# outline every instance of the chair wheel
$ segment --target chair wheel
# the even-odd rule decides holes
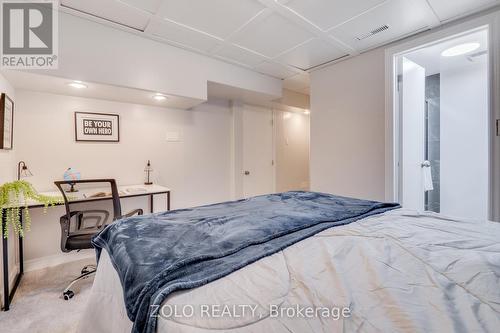
[[[74,292],[70,290],[69,290],[65,292],[63,292],[64,301],[65,300],[69,300],[74,297]]]

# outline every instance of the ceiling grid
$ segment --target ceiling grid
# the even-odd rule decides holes
[[[197,52],[285,80],[284,87],[303,93],[308,93],[309,86],[307,72],[314,68],[347,56],[352,56],[469,14],[500,4],[500,0],[454,0],[452,7],[447,0],[224,0],[61,0],[61,10],[138,34],[142,36]],[[362,39],[356,37],[369,35]],[[370,35],[373,30],[379,32]]]

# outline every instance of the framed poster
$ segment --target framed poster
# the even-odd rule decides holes
[[[119,142],[119,115],[113,114],[95,113],[79,112],[75,112],[75,140],[78,142]]]
[[[2,93],[0,99],[0,149],[4,149],[9,150],[13,148],[13,124],[14,102],[4,93]]]

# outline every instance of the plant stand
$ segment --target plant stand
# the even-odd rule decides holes
[[[3,251],[3,267],[4,305],[3,311],[8,311],[10,307],[11,302],[19,285],[24,272],[23,261],[23,240],[20,234],[18,238],[19,240],[18,247],[19,245],[19,272],[16,276],[12,290],[10,292],[9,281],[9,265],[8,240],[4,234],[7,221],[7,209],[1,209],[3,210],[1,227],[2,229],[1,235],[2,239]],[[20,222],[22,226],[22,219],[23,217],[22,210],[20,210]]]

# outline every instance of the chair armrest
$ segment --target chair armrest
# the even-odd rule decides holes
[[[143,209],[136,209],[134,210],[129,212],[120,217],[120,218],[131,217],[135,215],[143,215]]]

